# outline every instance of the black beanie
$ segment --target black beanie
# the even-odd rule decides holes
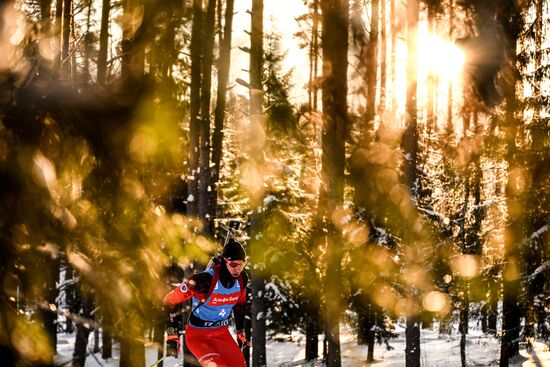
[[[246,252],[241,244],[233,239],[234,238],[230,238],[225,246],[224,245],[222,256],[229,260],[243,260],[243,262],[246,258]]]

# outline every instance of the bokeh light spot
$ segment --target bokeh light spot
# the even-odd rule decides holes
[[[441,292],[437,291],[431,291],[424,296],[422,302],[424,307],[427,311],[434,312],[440,312],[446,309],[448,305],[448,299],[447,295]]]
[[[479,273],[480,268],[479,264],[479,260],[477,256],[465,254],[461,254],[455,258],[451,265],[454,272],[464,279],[468,280],[476,277]]]

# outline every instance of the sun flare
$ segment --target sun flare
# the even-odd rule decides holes
[[[465,61],[465,56],[461,49],[454,44],[436,35],[428,35],[419,38],[418,47],[418,60],[420,67],[426,68],[430,72],[443,79],[450,80],[455,80],[460,77]]]

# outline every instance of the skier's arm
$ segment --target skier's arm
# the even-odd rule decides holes
[[[164,298],[163,303],[165,310],[171,310],[176,305],[189,299],[194,296],[196,298],[200,300],[204,299],[208,292],[212,280],[212,276],[208,273],[200,273],[192,276],[191,279],[183,283],[169,292]]]
[[[247,294],[246,290],[246,286],[248,281],[248,277],[246,273],[242,272],[243,284],[244,289],[242,290],[241,294],[237,303],[233,308],[236,330],[240,330],[244,329],[244,325],[246,306]]]

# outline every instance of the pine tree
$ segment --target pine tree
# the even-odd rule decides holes
[[[267,117],[268,127],[288,133],[294,132],[296,128],[296,122],[293,107],[289,100],[289,90],[292,86],[290,82],[293,70],[292,69],[285,74],[282,74],[282,64],[285,57],[285,53],[281,53],[279,36],[272,34],[266,40],[264,67],[263,69],[264,91],[264,105]]]
[[[231,59],[231,50],[232,34],[233,18],[234,0],[227,0],[226,3],[223,33],[220,32],[220,56],[218,60],[218,83],[214,122],[214,131],[212,135],[212,149],[211,192],[209,214],[211,218],[215,218],[217,214],[217,204],[220,187],[218,184],[220,177],[222,150],[222,145],[224,137],[224,123],[226,120],[226,100],[227,88]],[[219,0],[218,5],[221,11],[223,2]]]
[[[333,217],[334,213],[341,209],[343,203],[344,185],[345,145],[348,132],[347,99],[347,66],[349,11],[349,4],[347,0],[321,0],[322,19],[323,77],[322,89],[323,115],[321,188],[319,194],[319,223],[322,223],[325,232],[326,256],[325,292],[326,306],[326,336],[328,341],[327,366],[336,367],[341,365],[340,336],[339,327],[340,315],[342,311],[341,288],[341,264],[343,253],[341,235],[336,227]]]

